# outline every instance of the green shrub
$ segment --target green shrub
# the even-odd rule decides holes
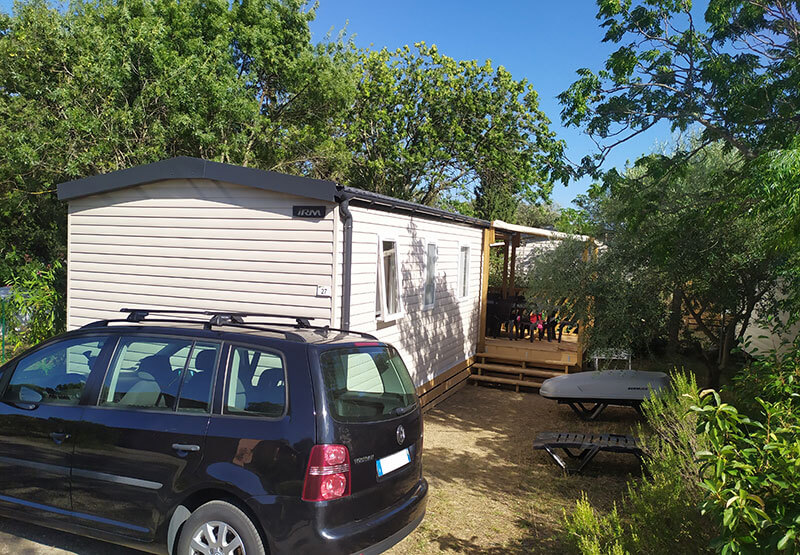
[[[16,269],[7,284],[12,288],[12,296],[5,301],[6,333],[7,350],[12,354],[63,331],[65,326],[65,300],[63,292],[63,266],[59,261],[46,265],[36,261],[32,261]]]
[[[797,342],[794,349],[782,356],[774,352],[765,358],[754,362],[734,382],[734,392],[749,416],[745,415],[732,405],[723,402],[718,393],[712,390],[703,391],[694,409],[699,430],[708,439],[708,448],[697,453],[702,462],[703,487],[708,491],[701,509],[721,525],[721,533],[713,545],[723,553],[761,553],[781,551],[800,554],[800,386]]]
[[[621,501],[620,506],[606,515],[597,513],[584,497],[578,502],[575,511],[566,517],[566,529],[571,542],[576,551],[586,555],[698,553],[710,552],[709,543],[715,532],[714,523],[700,512],[699,507],[704,498],[699,476],[700,465],[693,453],[706,447],[705,439],[697,433],[696,415],[689,408],[698,402],[696,381],[693,376],[675,372],[672,391],[650,399],[642,405],[648,426],[640,426],[637,431],[645,452],[646,477],[629,482],[627,493]]]
[[[772,402],[777,402],[787,399],[793,394],[800,393],[800,336],[798,336],[789,349],[782,353],[777,350],[771,350],[758,357],[734,377],[727,393],[731,394],[738,409],[751,417],[757,417],[761,412],[761,405],[756,399]]]
[[[576,550],[584,555],[623,555],[630,552],[623,546],[623,538],[626,531],[619,516],[616,505],[608,515],[598,515],[584,494],[581,499],[577,502],[575,511],[566,518],[566,528]]]

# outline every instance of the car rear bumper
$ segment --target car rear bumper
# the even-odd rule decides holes
[[[357,554],[372,555],[381,553],[399,542],[414,530],[422,520],[426,510],[428,487],[427,482],[423,477],[415,488],[398,503],[368,518],[333,528],[319,530],[319,536],[323,543],[320,546],[326,554],[340,554],[344,555]]]
[[[421,523],[424,517],[425,513],[423,512],[412,522],[391,536],[363,550],[354,552],[359,555],[376,555],[388,550],[406,537],[415,530],[417,526]]]
[[[424,478],[420,478],[413,488],[396,503],[365,518],[342,523],[341,513],[338,514],[339,525],[326,525],[326,514],[333,510],[338,512],[339,508],[301,501],[299,498],[283,498],[280,503],[275,497],[269,496],[249,498],[248,504],[258,516],[261,524],[267,535],[271,553],[296,555],[305,554],[345,555],[358,554],[372,555],[383,552],[400,541],[415,529],[423,519],[426,510],[428,485]]]

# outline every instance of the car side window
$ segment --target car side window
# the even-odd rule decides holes
[[[210,409],[214,372],[216,368],[220,349],[219,344],[198,342],[193,345],[187,369],[180,391],[178,408],[178,412],[208,412]]]
[[[225,401],[225,413],[238,415],[279,417],[284,414],[286,403],[286,376],[282,357],[275,353],[242,347],[234,347],[231,352]]]
[[[178,410],[192,412],[208,412],[210,405],[211,391],[219,344],[205,343],[182,339],[137,336],[121,338],[104,381],[99,404],[103,406],[169,410]]]
[[[14,370],[3,398],[4,401],[66,405],[77,405],[94,364],[108,337],[72,338],[71,339],[57,342],[31,354],[19,361]]]

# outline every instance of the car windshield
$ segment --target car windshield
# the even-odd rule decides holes
[[[415,390],[405,365],[395,349],[385,345],[376,344],[333,349],[322,352],[320,362],[330,411],[336,419],[342,421],[361,422],[383,420],[401,415],[412,409],[416,404]]]

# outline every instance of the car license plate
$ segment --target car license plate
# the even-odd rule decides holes
[[[409,449],[405,447],[405,449],[378,460],[376,463],[378,477],[381,477],[394,471],[410,463],[411,459]]]

